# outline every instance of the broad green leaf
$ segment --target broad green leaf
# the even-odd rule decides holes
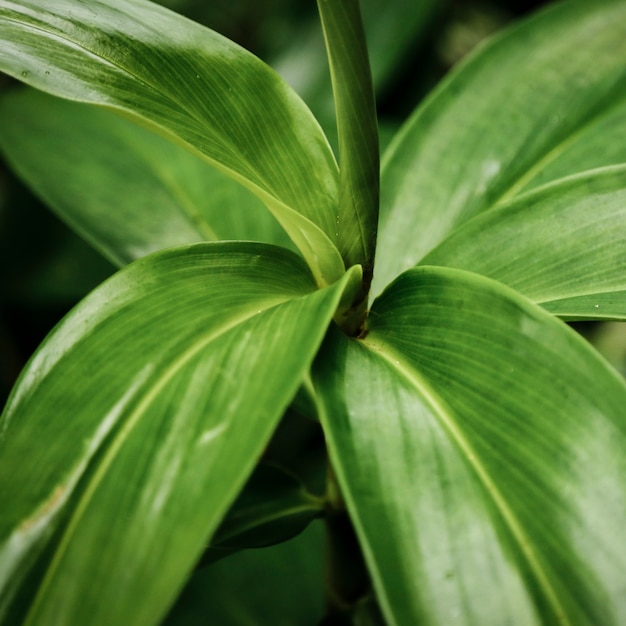
[[[273,626],[318,626],[324,614],[324,537],[322,524],[313,522],[306,531],[291,541],[267,548],[241,552],[194,573],[163,624],[167,626],[196,626],[207,624],[215,624],[221,626],[258,626],[266,624]]]
[[[349,0],[340,2],[317,1],[325,39],[331,75],[337,122],[340,164],[338,230],[338,247],[348,267],[358,264],[363,267],[365,284],[362,299],[367,296],[372,277],[378,220],[379,194],[379,152],[377,118],[371,74],[359,4],[359,0]]]
[[[624,250],[626,246],[626,166],[616,166],[584,173],[568,178],[519,196],[515,201],[477,216],[462,226],[423,259],[422,264],[450,266],[472,271],[498,280],[514,288],[552,312],[566,318],[626,319],[626,277],[624,271]]]
[[[626,103],[626,4],[620,0],[600,2],[576,1],[560,3],[495,37],[449,75],[409,120],[383,157],[381,188],[381,223],[378,241],[375,289],[377,293],[400,272],[417,263],[455,228],[469,218],[516,195],[570,148],[580,153],[598,146],[603,141],[595,132],[587,132]],[[560,177],[588,169],[588,158],[578,162],[572,157],[564,160],[554,174]],[[612,131],[603,139],[608,143],[617,139]],[[623,153],[615,151],[617,162],[623,161]]]
[[[121,265],[153,251],[182,244],[214,239],[254,240],[286,245],[289,241],[284,232],[258,199],[243,187],[184,148],[104,109],[59,99],[34,90],[21,90],[5,95],[0,101],[0,147],[14,168],[29,185],[63,219],[114,263]]]
[[[611,103],[604,112],[593,118],[553,154],[526,178],[516,192],[523,192],[570,175],[588,170],[601,168],[613,165],[626,163],[626,143],[618,139],[626,135],[626,99],[617,99]]]
[[[270,209],[303,254],[320,285],[333,282],[342,274],[343,265],[336,249],[337,168],[327,140],[307,107],[276,73],[250,53],[212,31],[146,0],[94,0],[87,5],[79,0],[57,0],[52,4],[45,0],[0,0],[0,70],[53,95],[110,108],[150,126],[205,158],[256,193]]]
[[[514,625],[618,626],[626,613],[626,546],[621,539],[626,522],[626,388],[622,379],[570,328],[511,289],[476,274],[444,268],[417,268],[403,273],[372,306],[369,335],[359,342],[335,333],[326,343],[313,369],[330,455],[368,563],[382,608],[389,624]]]
[[[44,343],[25,370],[3,414],[0,459],[0,577],[2,592],[0,611],[7,623],[18,622],[17,612],[24,607],[23,624],[157,624],[181,588],[185,578],[254,467],[275,426],[301,382],[345,289],[355,291],[361,281],[356,268],[334,286],[319,291],[301,258],[288,251],[263,244],[207,243],[170,250],[140,259],[112,277],[71,312]],[[23,593],[12,598],[34,563],[41,576],[27,581],[32,597],[25,607]]]

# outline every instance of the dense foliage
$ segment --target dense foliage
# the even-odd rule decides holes
[[[310,100],[320,120],[276,71],[228,38],[147,0],[0,0],[0,71],[28,85],[0,97],[0,147],[16,173],[63,219],[119,269],[66,315],[33,355],[12,392],[0,421],[0,623],[38,625],[317,623],[324,618],[350,624],[620,625],[626,613],[626,383],[565,321],[626,319],[626,143],[626,4],[620,0],[561,2],[495,36],[458,65],[409,117],[380,157],[373,89],[385,72],[376,60],[372,79],[358,0],[318,0],[331,77],[336,129],[328,131],[324,100]],[[423,2],[413,17],[416,29],[437,3]],[[187,608],[199,598],[208,615],[195,620]],[[393,23],[411,29],[411,20],[401,15]],[[398,10],[391,2],[379,18]]]

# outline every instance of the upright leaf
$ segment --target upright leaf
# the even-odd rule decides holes
[[[34,90],[27,89],[7,94],[0,100],[0,148],[12,166],[36,193],[65,221],[117,265],[122,265],[148,253],[168,247],[200,241],[221,239],[252,240],[289,245],[289,239],[260,201],[241,185],[179,145],[104,109],[56,98]]]
[[[559,4],[495,37],[450,75],[409,120],[383,158],[381,214],[375,291],[379,292],[397,274],[416,263],[458,225],[481,212],[516,195],[573,146],[579,154],[603,141],[593,132],[586,132],[626,103],[626,3],[616,0],[596,3],[578,0]],[[587,169],[590,157],[580,160],[565,158],[553,173],[560,177]],[[610,151],[621,162],[624,154]],[[601,158],[600,166],[612,163]]]
[[[337,224],[338,246],[348,267],[358,264],[363,266],[365,283],[363,297],[367,296],[372,276],[378,219],[379,191],[379,162],[378,131],[373,86],[365,38],[358,0],[337,1],[318,0],[318,6],[324,32],[331,74],[337,121],[340,163],[339,211]]]
[[[301,535],[290,541],[269,548],[242,552],[194,573],[177,602],[164,622],[163,626],[195,626],[208,622],[225,626],[248,626],[264,624],[275,626],[318,626],[324,614],[324,535],[322,525],[314,523]]]
[[[626,522],[626,384],[575,332],[512,290],[474,274],[442,268],[415,268],[401,275],[372,306],[369,335],[361,342],[335,334],[326,344],[313,370],[331,457],[368,563],[388,624],[525,625],[618,626],[626,613],[626,548],[620,539]]]
[[[3,593],[0,611],[5,623],[46,624],[157,624],[172,602],[197,558],[252,470],[287,404],[296,392],[347,285],[353,291],[360,282],[357,269],[339,283],[319,292],[300,258],[280,248],[256,244],[201,244],[151,255],[128,266],[95,291],[65,319],[34,356],[9,401],[2,420],[0,464],[0,580]]]
[[[337,167],[325,137],[309,110],[280,77],[256,57],[212,31],[145,0],[95,0],[87,5],[79,0],[60,0],[51,4],[46,0],[0,0],[0,70],[54,95],[107,107],[138,119],[188,147],[251,189],[263,200],[300,249],[320,284],[334,282],[344,270],[335,246],[337,207]]]

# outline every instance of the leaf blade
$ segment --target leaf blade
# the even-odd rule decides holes
[[[383,157],[382,187],[376,292],[401,271],[416,264],[450,232],[469,218],[515,195],[546,167],[586,128],[626,99],[623,76],[624,40],[624,4],[611,1],[600,5],[581,2],[565,3],[551,8],[496,37],[453,72],[414,114]],[[554,173],[559,176],[580,172],[579,163],[572,158]],[[599,142],[592,132],[589,145]],[[578,152],[586,149],[581,142]],[[614,156],[621,159],[619,149]]]
[[[4,96],[0,102],[0,114],[5,121],[0,131],[0,146],[13,167],[52,209],[109,259],[120,266],[151,252],[197,241],[223,239],[261,241],[285,246],[291,244],[284,232],[259,201],[243,187],[180,146],[103,109],[55,98],[34,90],[21,90]]]
[[[551,311],[572,319],[626,319],[625,283],[622,270],[624,245],[626,241],[626,166],[615,166],[583,173],[534,190],[520,196],[517,200],[475,217],[459,228],[423,259],[423,264],[455,267],[487,276],[510,286]]]
[[[325,362],[315,365],[316,389],[323,405],[322,422],[329,438],[329,448],[372,573],[380,602],[390,623],[527,624],[618,624],[624,609],[625,551],[614,547],[626,514],[626,497],[621,480],[626,436],[623,409],[626,392],[623,381],[573,332],[512,291],[474,274],[438,268],[417,268],[402,275],[373,305],[369,334],[363,342],[336,339],[324,345]],[[602,484],[602,496],[592,485]]]
[[[172,601],[205,544],[255,464],[277,421],[300,384],[300,379],[342,295],[342,284],[319,292],[298,256],[264,244],[199,244],[146,257],[117,274],[68,317],[36,355],[9,402],[3,419],[1,500],[12,504],[1,516],[4,577],[12,584],[25,574],[46,544],[54,551],[24,623],[48,623],[52,620],[96,623],[156,623]],[[33,431],[40,437],[36,458],[24,467],[17,462],[33,444]],[[85,381],[84,367],[97,367],[97,374]],[[239,388],[238,379],[244,378],[254,398]],[[8,611],[11,597],[4,597],[2,609]],[[146,579],[151,580],[150,593],[144,594]],[[284,367],[286,376],[273,376]],[[76,501],[66,506],[72,492]],[[219,469],[220,480],[211,477]],[[59,537],[50,543],[52,531]]]
[[[5,42],[0,55],[0,68],[12,76],[55,95],[115,109],[137,117],[196,152],[259,195],[303,253],[321,283],[334,282],[343,272],[335,245],[337,169],[327,141],[308,109],[277,75],[254,56],[219,35],[157,5],[139,0],[91,3],[88,7],[73,0],[57,2],[52,10],[44,1],[16,2],[5,0],[0,5],[0,34]]]

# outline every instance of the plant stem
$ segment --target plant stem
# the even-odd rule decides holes
[[[356,535],[339,489],[333,469],[329,464],[327,483],[327,508],[325,520],[327,535],[327,618],[324,623],[341,623],[342,619],[359,601],[369,593],[371,586],[370,579]]]

